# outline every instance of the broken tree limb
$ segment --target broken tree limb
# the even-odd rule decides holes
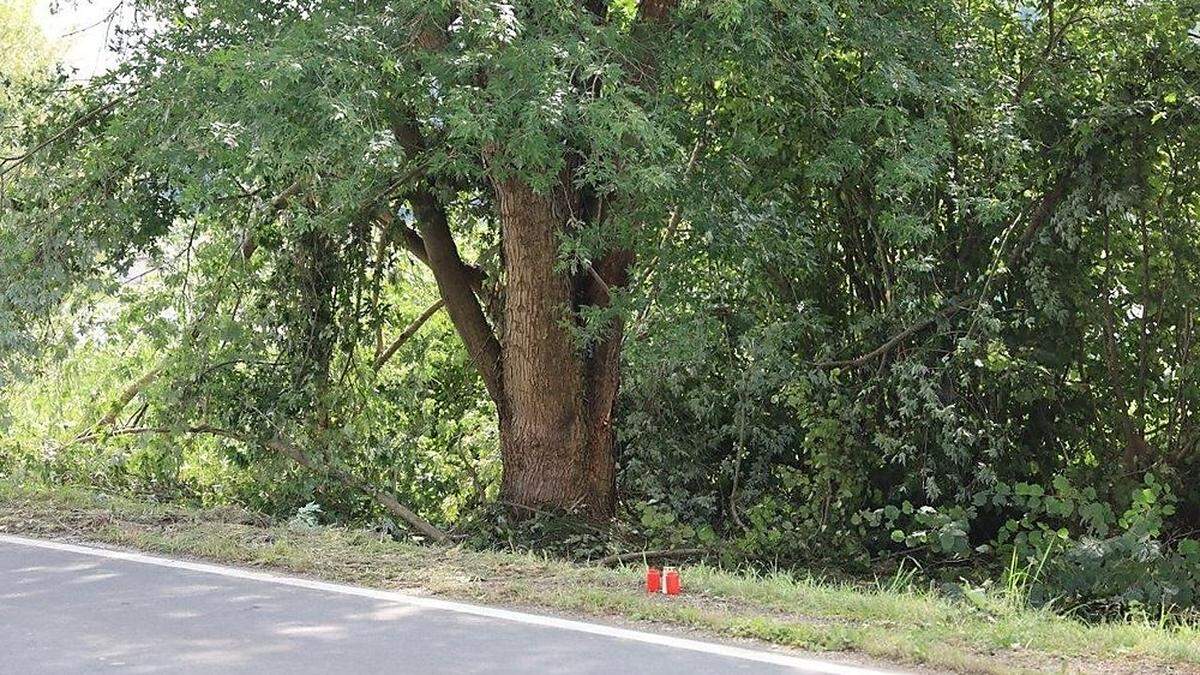
[[[373,362],[373,369],[378,372],[406,342],[439,310],[444,306],[444,300],[439,299],[409,324],[399,336],[385,349],[378,352]]]
[[[393,496],[360,480],[339,468],[322,466],[316,463],[287,438],[279,435],[264,443],[234,431],[208,425],[194,425],[181,429],[162,427],[142,427],[112,430],[106,433],[91,433],[75,439],[76,443],[91,442],[106,436],[157,434],[168,435],[179,433],[204,434],[222,437],[248,444],[255,444],[282,455],[311,471],[333,478],[346,485],[367,494],[393,515],[399,517],[415,530],[441,544],[449,543],[451,537],[401,503]]]
[[[417,531],[439,543],[449,543],[448,535],[399,502],[395,497],[358,479],[347,472],[332,466],[320,466],[314,462],[287,438],[278,435],[264,444],[267,448],[280,453],[312,471],[330,476],[350,487],[360,490],[374,499],[392,514],[402,519]]]
[[[92,425],[79,433],[76,437],[58,447],[56,452],[60,452],[78,443],[99,437],[101,430],[115,426],[117,420],[128,405],[146,387],[153,383],[162,372],[164,366],[160,365],[146,373],[140,378],[123,389],[116,399],[112,401],[104,415]]]
[[[108,427],[115,425],[117,419],[128,404],[146,387],[155,381],[162,371],[162,366],[158,366],[146,373],[140,378],[126,387],[110,405],[106,413],[96,424],[93,428]]]
[[[599,559],[596,564],[600,566],[609,566],[631,561],[655,558],[674,558],[692,556],[707,553],[708,549],[694,548],[682,548],[680,549],[668,549],[634,552],[612,555]]]

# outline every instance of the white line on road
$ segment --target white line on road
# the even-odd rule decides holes
[[[754,650],[597,624],[395,592],[333,583],[211,564],[166,558],[128,551],[103,549],[60,542],[39,540],[0,533],[0,543],[28,546],[196,572],[369,598],[421,607],[609,637],[800,669],[826,675],[898,675],[893,672],[843,665],[778,653]]]

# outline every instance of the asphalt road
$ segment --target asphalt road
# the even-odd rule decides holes
[[[38,674],[43,673],[487,673],[828,673],[832,675],[865,675],[868,671],[788,656],[580,622],[237,569],[0,535],[0,673]]]

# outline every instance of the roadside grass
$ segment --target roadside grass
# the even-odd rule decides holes
[[[231,508],[201,509],[136,501],[73,488],[31,488],[0,480],[0,532],[97,542],[160,553],[284,571],[336,581],[481,602],[690,629],[725,638],[743,638],[806,651],[845,652],[851,657],[944,670],[996,673],[1025,672],[1200,673],[1200,625],[1144,619],[1090,625],[1043,610],[1027,609],[997,590],[967,602],[947,599],[903,576],[866,586],[784,573],[745,575],[702,565],[684,567],[685,594],[673,600],[643,593],[641,565],[612,569],[579,565],[534,555],[430,547],[393,541],[371,531],[274,523],[261,516]]]

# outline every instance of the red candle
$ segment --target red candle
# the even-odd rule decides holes
[[[668,595],[678,595],[681,590],[681,583],[678,571],[672,568],[668,568],[666,571],[665,580],[665,588],[664,592]]]
[[[651,568],[647,569],[646,582],[646,591],[649,593],[660,593],[662,586],[662,580],[660,571],[656,568]]]

